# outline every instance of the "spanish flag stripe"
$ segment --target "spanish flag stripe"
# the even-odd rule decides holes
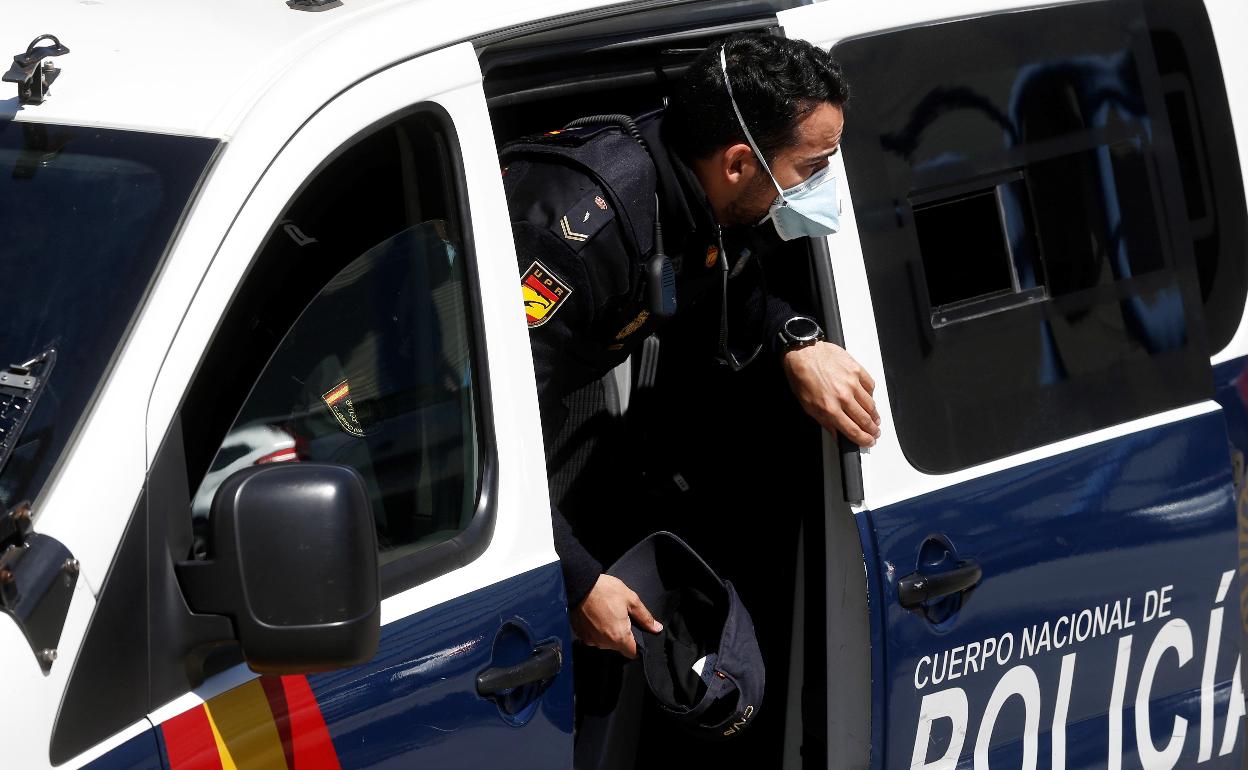
[[[302,676],[260,677],[227,691],[163,723],[160,729],[171,770],[342,770],[326,722],[306,677]]]
[[[266,696],[277,729],[288,768],[295,768],[294,744],[290,717],[284,689],[280,679],[272,676],[263,676],[259,680]]]
[[[239,767],[249,770],[289,770],[279,734],[263,688],[258,680],[252,680],[210,699],[206,705],[211,721],[219,736],[223,770]]]
[[[220,754],[214,737],[214,732],[203,704],[199,705],[162,723],[161,732],[171,770],[223,770]]]
[[[526,284],[540,294],[553,302],[557,300],[558,296],[554,293],[533,275],[528,275],[525,280]]]
[[[348,395],[349,391],[349,386],[347,382],[344,382],[323,397],[326,402],[331,405],[335,403]]]
[[[294,746],[295,763],[291,770],[340,770],[340,764],[322,713],[306,676],[281,676],[289,712]]]
[[[238,769],[218,728],[213,720],[211,711],[205,708],[215,745],[221,764],[222,770],[238,770]]]

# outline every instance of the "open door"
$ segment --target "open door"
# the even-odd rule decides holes
[[[316,109],[266,166],[217,252],[177,334],[147,406],[151,456],[147,485],[106,580],[63,701],[52,757],[72,757],[148,714],[164,768],[359,768],[392,767],[481,768],[507,756],[508,767],[542,769],[572,766],[573,691],[566,653],[571,644],[561,572],[553,546],[542,463],[530,450],[540,425],[515,281],[515,260],[475,51],[465,42],[404,61],[357,82]],[[219,555],[221,528],[211,525],[234,480],[306,465],[332,466],[358,480],[374,525],[381,598],[380,642],[370,660],[334,671],[298,655],[265,659],[259,678],[231,643],[237,626],[227,617],[258,595],[256,574],[241,570],[238,584],[222,581],[222,601],[207,607],[188,576]],[[295,499],[288,489],[249,517],[248,531],[277,531],[283,542],[265,549],[277,565],[315,539],[346,542],[314,523],[273,529],[271,514]],[[269,628],[296,626],[280,596],[263,611]],[[266,582],[314,603],[327,597],[286,577]],[[155,754],[150,733],[118,749],[121,758]],[[312,71],[337,61],[328,45],[305,63]],[[370,580],[321,563],[336,582]],[[342,612],[328,601],[322,618]]]
[[[1226,421],[1215,394],[1182,165],[1145,4],[1106,0],[958,18],[930,6],[887,4],[845,12],[843,5],[819,4],[779,14],[785,33],[834,50],[855,92],[845,111],[843,231],[827,241],[847,347],[877,378],[884,438],[861,458],[862,498],[854,508],[867,570],[871,645],[871,768],[1237,767],[1243,706],[1236,611],[1236,522]],[[829,713],[846,707],[829,687]]]

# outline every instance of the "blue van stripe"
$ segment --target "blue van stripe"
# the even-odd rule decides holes
[[[162,770],[162,756],[154,729],[148,729],[121,744],[89,763],[83,766],[82,770]]]
[[[969,700],[969,731],[960,757],[970,758],[990,693],[1008,670],[1027,664],[1040,682],[1042,744],[1053,720],[1061,657],[1077,652],[1067,720],[1067,768],[1104,767],[1107,745],[1106,718],[1119,650],[1115,637],[1133,634],[1122,725],[1124,761],[1134,754],[1134,703],[1145,656],[1165,621],[1140,619],[1145,593],[1169,587],[1171,615],[1186,622],[1194,644],[1193,659],[1180,668],[1172,651],[1165,656],[1152,687],[1151,713],[1158,740],[1179,709],[1190,720],[1182,762],[1195,762],[1202,667],[1208,635],[1216,635],[1216,735],[1220,743],[1226,712],[1225,695],[1240,648],[1236,599],[1215,602],[1224,572],[1236,567],[1235,519],[1231,471],[1223,412],[1212,411],[977,478],[911,500],[859,514],[869,571],[880,575],[879,602],[873,602],[872,622],[883,627],[883,666],[874,695],[886,698],[887,735],[874,745],[885,755],[876,767],[907,768],[915,749],[919,704],[926,695],[959,687]],[[950,679],[920,685],[923,656],[934,656],[1010,632],[1020,640],[1025,631],[1094,606],[1130,598],[1137,626],[1059,650],[1047,650]],[[955,553],[949,560],[975,559],[983,569],[983,579],[947,620],[932,620],[897,603],[898,579],[920,568],[920,545],[933,536],[948,539]],[[1000,713],[992,741],[1003,765],[1018,765],[1022,745],[1008,738],[1022,734],[1022,702],[1014,698]],[[933,725],[930,759],[948,742],[949,719]],[[1220,628],[1210,628],[1211,609],[1224,608]],[[881,643],[874,627],[873,644]]]
[[[561,767],[568,761],[573,720],[570,638],[560,565],[556,561],[384,626],[378,652],[365,666],[308,676],[343,768],[371,768],[398,761],[418,762],[421,767],[484,767],[499,763],[500,758],[519,755],[531,758],[537,766]],[[559,640],[565,652],[563,670],[541,698],[539,707],[520,731],[506,721],[497,706],[475,694],[475,675],[491,665],[498,630],[507,621],[531,630],[537,642],[551,638]]]

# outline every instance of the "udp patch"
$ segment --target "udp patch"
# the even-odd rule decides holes
[[[538,261],[534,261],[521,278],[524,305],[527,317],[527,323],[530,328],[539,327],[549,320],[572,293],[572,289],[563,282]]]

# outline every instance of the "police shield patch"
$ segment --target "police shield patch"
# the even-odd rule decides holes
[[[354,403],[350,396],[348,380],[344,380],[322,396],[322,398],[342,428],[352,435],[363,437],[365,433],[357,415]]]
[[[521,278],[524,304],[529,328],[539,327],[548,321],[572,293],[572,289],[539,262],[534,261]]]

